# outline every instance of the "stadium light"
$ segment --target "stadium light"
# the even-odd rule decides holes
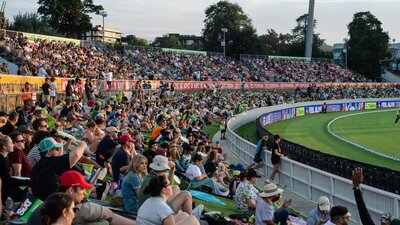
[[[226,44],[225,40],[226,42],[225,37],[225,35],[228,30],[227,28],[221,28],[221,30],[223,33],[223,42],[221,42],[221,44],[223,47],[224,58],[226,55]]]
[[[345,53],[345,68],[348,69],[347,54],[348,56],[348,39],[346,38],[342,39],[344,40],[344,44],[343,53]]]
[[[312,56],[313,35],[314,21],[314,16],[315,0],[309,0],[309,5],[308,20],[307,33],[305,49],[305,57],[311,58]]]
[[[101,12],[100,10],[99,15],[101,15],[103,19],[102,29],[103,33],[103,48],[105,48],[105,24],[104,26],[105,22],[105,17],[109,16],[108,15],[106,11],[104,10],[102,11]]]

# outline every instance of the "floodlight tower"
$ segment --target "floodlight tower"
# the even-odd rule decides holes
[[[305,57],[311,58],[312,56],[313,35],[314,21],[314,16],[315,0],[309,0],[309,9],[308,16],[307,33],[305,49]]]
[[[224,27],[225,28],[221,28],[221,30],[223,33],[223,42],[222,40],[221,44],[223,47],[223,53],[225,58],[226,54],[226,42],[225,35],[227,31],[228,33],[228,29]]]
[[[102,11],[101,12],[100,10],[99,15],[101,15],[103,20],[102,22],[103,22],[102,26],[103,36],[103,47],[105,47],[105,24],[104,26],[105,22],[105,17],[109,16],[108,15],[106,11],[104,10]]]

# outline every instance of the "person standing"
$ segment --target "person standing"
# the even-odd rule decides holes
[[[265,151],[267,150],[268,144],[268,139],[269,137],[267,133],[265,133],[258,143],[255,151],[254,162],[247,166],[246,170],[253,169],[257,169],[262,167],[265,165],[263,161],[265,158]]]
[[[275,136],[274,134],[274,141],[272,145],[272,152],[271,161],[273,165],[273,169],[271,174],[270,177],[265,181],[268,183],[272,182],[274,179],[276,174],[279,172],[280,168],[281,157],[285,155],[284,154],[280,147],[279,142],[280,144],[281,139],[280,135],[276,134]]]
[[[55,78],[53,77],[51,78],[50,79],[50,93],[51,105],[52,107],[55,106],[56,100],[57,87],[57,83],[55,82]]]
[[[22,99],[24,103],[24,105],[28,105],[30,98],[31,100],[32,94],[29,92],[31,92],[30,83],[28,82],[26,82],[24,87],[21,92],[23,93],[22,95]]]
[[[50,101],[50,90],[51,88],[49,82],[49,78],[47,77],[46,76],[45,81],[42,86],[43,96],[42,102],[46,102],[49,103]]]
[[[351,214],[346,207],[340,206],[335,206],[331,208],[330,215],[331,219],[324,224],[326,225],[348,225],[349,221],[351,217]]]
[[[398,121],[399,121],[400,117],[400,107],[397,112],[395,123],[396,125]]]

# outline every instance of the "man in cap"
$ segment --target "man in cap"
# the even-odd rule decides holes
[[[96,153],[96,160],[99,165],[104,167],[108,167],[108,161],[114,153],[116,148],[119,145],[116,141],[118,137],[119,130],[112,126],[105,129],[106,133],[106,134],[103,138],[99,143],[96,150],[95,155]]]
[[[128,134],[123,134],[120,139],[120,148],[113,154],[111,163],[113,175],[113,180],[118,182],[120,177],[120,173],[124,174],[129,171],[129,164],[132,158],[132,157],[136,155],[135,147],[134,143],[137,142]]]
[[[151,196],[143,193],[146,187],[148,186],[151,179],[157,176],[166,176],[169,170],[168,178],[171,184],[173,184],[174,180],[175,165],[173,162],[169,162],[165,156],[158,155],[153,158],[153,162],[149,166],[152,170],[146,175],[140,188],[139,195],[139,207]],[[181,210],[192,216],[192,198],[190,192],[186,191],[180,191],[177,186],[173,185],[173,195],[168,199],[167,203],[171,208],[174,212],[176,214]]]
[[[75,214],[73,221],[73,224],[89,224],[108,225],[106,224],[116,225],[135,224],[135,222],[133,221],[115,214],[110,210],[102,206],[95,203],[89,202],[84,199],[86,194],[86,190],[90,190],[94,187],[92,185],[87,183],[84,178],[80,173],[76,171],[71,170],[66,172],[61,175],[58,184],[58,192],[63,192],[67,194],[72,197],[76,206],[79,210]],[[36,208],[27,221],[27,225],[40,225],[40,211],[43,206],[43,204]]]
[[[253,215],[255,211],[256,207],[256,199],[259,194],[257,190],[253,185],[255,185],[257,181],[257,178],[261,178],[260,177],[255,170],[249,170],[246,175],[246,179],[242,182],[241,182],[237,188],[235,198],[236,205],[238,209],[247,215]]]
[[[291,205],[292,201],[291,199],[286,199],[279,210],[275,210],[273,204],[278,203],[281,199],[281,195],[283,190],[279,188],[273,183],[268,183],[270,184],[265,185],[263,190],[260,194],[256,201],[255,222],[256,225],[266,225],[264,224],[274,225],[280,223],[280,225],[286,225],[288,219],[289,213],[286,208]]]
[[[318,201],[318,203],[316,207],[310,211],[310,212],[307,217],[307,225],[321,225],[327,222],[330,218],[329,211],[330,213],[331,205],[328,197],[324,196],[321,196]]]
[[[232,198],[235,196],[237,188],[240,183],[240,176],[241,172],[238,170],[234,170],[232,174],[233,176],[233,178],[229,185],[229,194],[228,196]]]
[[[35,133],[31,128],[25,125],[22,125],[18,127],[18,132],[22,133],[23,139],[24,137],[25,145],[25,149],[24,147],[25,153],[26,154],[28,154],[30,151],[30,145],[32,141],[33,134]]]
[[[334,206],[333,208],[332,206],[330,213],[330,217],[331,219],[324,224],[326,225],[348,225],[349,221],[351,217],[351,214],[346,207],[340,206]],[[362,223],[365,225],[368,225],[366,224]]]
[[[78,146],[70,152],[66,154],[63,153],[63,144],[56,142],[53,138],[49,137],[44,139],[39,143],[39,147],[41,158],[35,165],[32,170],[31,174],[30,185],[32,189],[32,193],[41,200],[45,201],[50,194],[56,192],[58,180],[60,175],[65,172],[71,169],[79,160],[82,156],[87,145],[84,141],[79,142]]]

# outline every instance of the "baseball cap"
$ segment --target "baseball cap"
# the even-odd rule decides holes
[[[240,172],[241,173],[239,170],[235,170],[234,172],[233,170],[233,176],[240,176]]]
[[[122,143],[126,143],[128,141],[135,143],[137,141],[133,139],[132,139],[130,135],[128,134],[123,134],[120,138],[120,142]]]
[[[36,106],[35,109],[35,111],[41,111],[42,109],[42,107],[38,106]]]
[[[87,183],[84,178],[79,172],[72,170],[71,170],[64,173],[60,176],[59,182],[59,186],[66,187],[80,187],[84,189],[92,189],[93,187],[92,185]]]
[[[111,127],[108,127],[104,130],[108,133],[117,132],[120,132],[118,129],[113,126],[109,126]]]
[[[329,211],[330,209],[330,203],[329,198],[325,196],[321,196],[318,201],[318,206],[321,211]]]
[[[54,140],[54,138],[50,137],[42,140],[39,144],[39,148],[40,152],[47,152],[55,148],[59,148],[63,147],[63,144],[59,143]]]
[[[168,164],[168,158],[167,158],[164,156],[160,155],[156,155],[153,159],[153,162],[148,166],[155,171],[162,171],[169,170],[170,168]]]

